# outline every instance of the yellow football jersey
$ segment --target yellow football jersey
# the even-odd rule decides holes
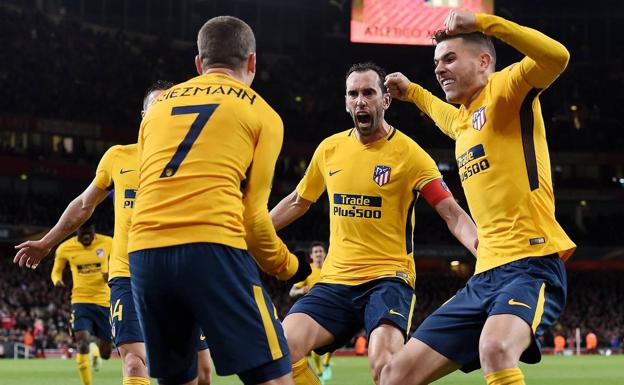
[[[110,290],[102,274],[108,272],[108,263],[112,245],[112,238],[108,236],[100,234],[96,234],[92,243],[87,247],[81,244],[76,236],[69,239],[60,244],[57,249],[51,276],[53,284],[62,279],[63,272],[68,262],[71,270],[73,285],[71,297],[71,303],[89,303],[109,307]]]
[[[275,164],[283,141],[283,125],[280,117],[258,94],[245,84],[225,74],[215,73],[198,76],[161,93],[142,121],[138,141],[139,163],[139,187],[136,198],[129,241],[129,252],[138,250],[201,242],[221,244],[250,251],[263,270],[271,274],[289,278],[296,270],[299,263],[277,236],[269,215],[267,206]]]
[[[410,84],[406,97],[433,119],[440,129],[456,141],[455,151],[460,177],[472,216],[477,224],[479,242],[475,274],[526,257],[537,257],[557,253],[565,260],[573,253],[575,246],[555,219],[555,209],[549,156],[543,119],[538,94],[553,82],[565,67],[568,55],[564,46],[534,30],[524,27],[495,16],[477,14],[477,28],[487,34],[497,36],[527,55],[523,60],[491,75],[486,86],[467,108],[462,105],[459,109],[437,98],[416,84]]]
[[[103,156],[98,166],[93,184],[104,191],[114,189],[114,205],[115,219],[113,243],[109,264],[109,280],[118,277],[130,277],[127,245],[132,213],[138,184],[138,157],[136,144],[129,145],[117,145],[110,148]]]
[[[355,285],[383,277],[399,277],[413,286],[415,281],[415,270],[412,251],[413,205],[420,189],[430,181],[442,177],[433,159],[411,139],[393,127],[386,137],[365,145],[358,140],[353,129],[336,134],[324,140],[316,150],[305,174],[296,189],[297,193],[306,200],[315,201],[327,189],[330,207],[330,247],[321,271],[321,282]]]
[[[311,262],[310,266],[311,268],[311,272],[309,276],[303,281],[297,283],[293,286],[299,287],[302,287],[307,286],[309,290],[310,289],[320,281],[321,275],[321,269],[317,268],[315,264]]]

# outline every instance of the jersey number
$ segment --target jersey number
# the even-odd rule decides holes
[[[197,118],[195,119],[186,135],[178,147],[172,158],[167,164],[161,174],[159,178],[166,178],[175,175],[180,165],[190,150],[193,144],[197,139],[202,130],[213,113],[219,105],[217,104],[207,104],[203,105],[197,105],[173,107],[171,115],[175,115],[198,114]]]

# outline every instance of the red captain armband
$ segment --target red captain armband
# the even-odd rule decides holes
[[[422,188],[420,192],[421,194],[430,206],[434,207],[440,202],[448,197],[451,197],[452,195],[448,187],[442,178],[438,178],[429,182]]]

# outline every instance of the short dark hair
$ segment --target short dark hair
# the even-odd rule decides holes
[[[147,104],[149,95],[153,92],[158,90],[162,90],[163,91],[173,87],[174,83],[167,81],[162,80],[158,80],[152,84],[146,91],[144,95],[143,102],[143,111],[147,110]]]
[[[231,69],[236,70],[243,66],[249,54],[256,51],[256,43],[254,34],[250,26],[242,20],[232,16],[219,16],[208,20],[201,28],[198,33],[197,43],[198,45],[198,52],[204,69],[216,64],[223,65]]]
[[[353,72],[360,72],[373,71],[377,73],[379,77],[379,86],[383,94],[388,92],[384,83],[385,82],[386,72],[381,67],[376,64],[372,62],[368,61],[369,62],[364,62],[353,64],[348,70],[345,77],[345,81]]]
[[[466,41],[473,44],[481,46],[485,50],[492,56],[493,61],[492,65],[496,63],[496,53],[494,45],[492,39],[488,36],[480,32],[475,31],[475,32],[450,35],[444,30],[438,30],[433,34],[432,39],[435,45],[443,41],[448,40],[455,38],[462,38]]]
[[[319,241],[316,241],[312,242],[309,248],[310,255],[314,247],[318,247],[319,246],[323,248],[327,252],[326,247],[324,243]]]

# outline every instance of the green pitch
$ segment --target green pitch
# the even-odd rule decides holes
[[[624,384],[624,356],[614,356],[608,357],[598,356],[558,357],[546,356],[539,365],[522,365],[528,385],[620,385]],[[0,385],[80,385],[74,360],[14,360],[2,359],[0,363]],[[366,359],[359,357],[332,357],[333,378],[328,385],[372,385]],[[93,374],[94,385],[121,385],[120,360],[112,360],[104,363],[102,370]],[[475,372],[468,375],[461,373],[455,373],[437,382],[440,385],[481,385],[485,384],[480,372]],[[213,385],[237,385],[242,384],[236,377],[213,377]]]

